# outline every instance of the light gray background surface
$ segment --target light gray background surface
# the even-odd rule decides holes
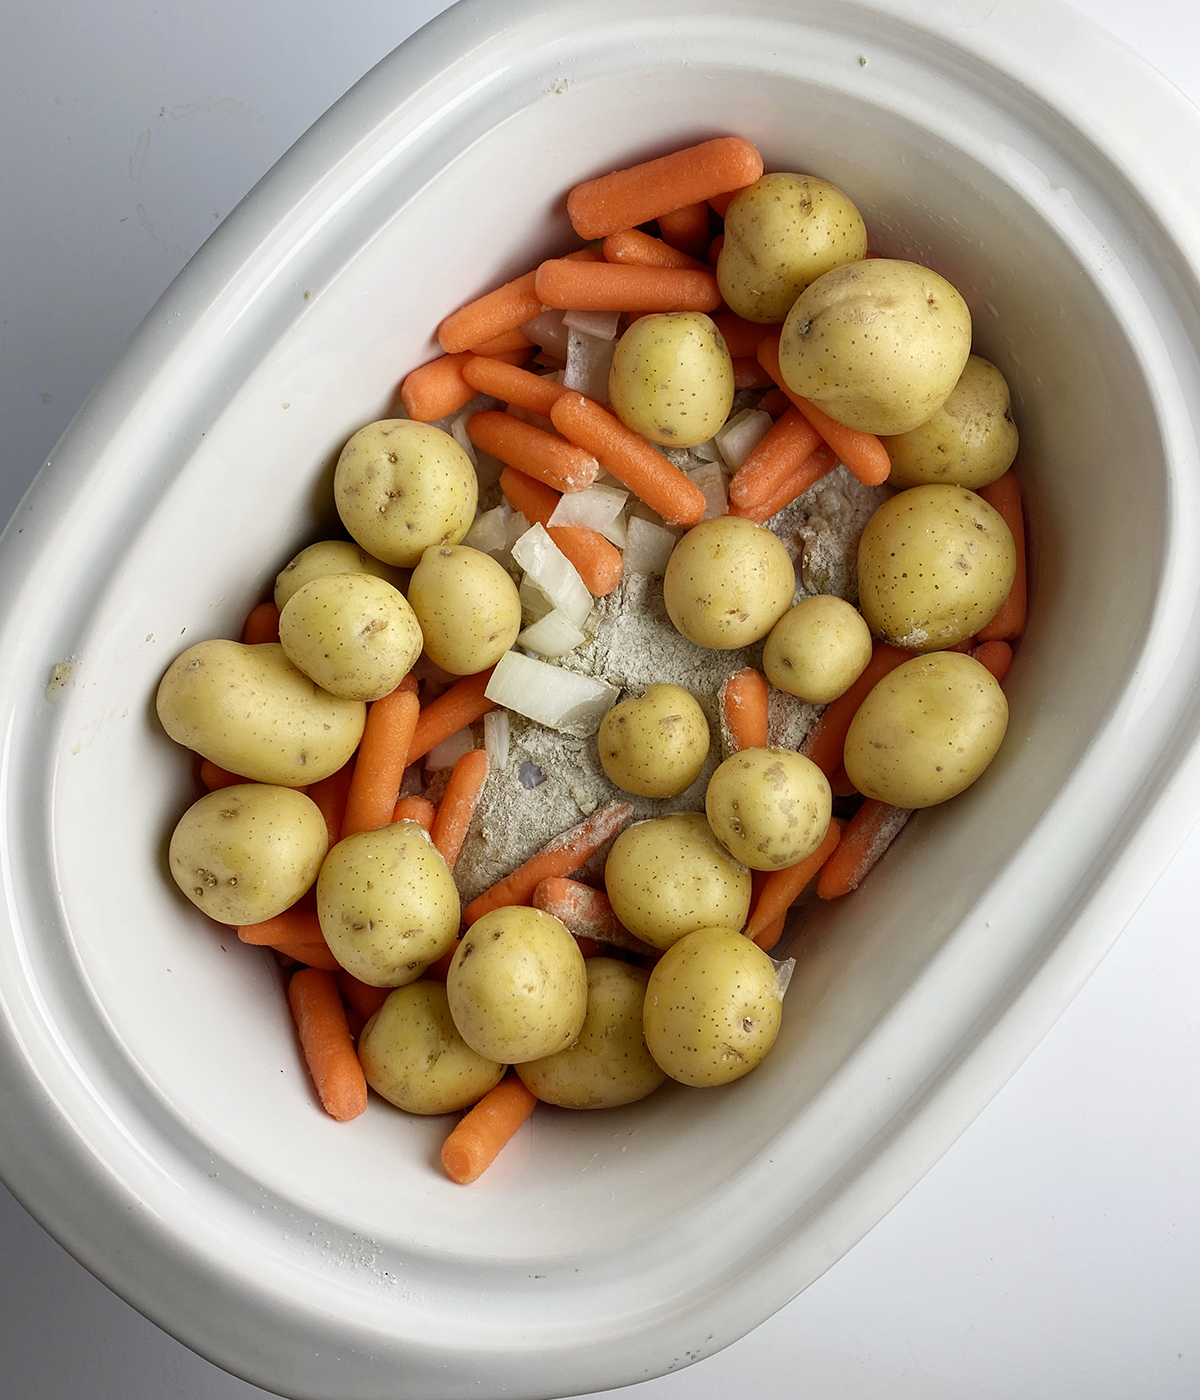
[[[632,1400],[711,1400],[745,1392],[764,1400],[958,1400],[1192,1400],[1200,1394],[1200,929],[1195,889],[1200,853],[1197,829],[1083,993],[1022,1069],[943,1160],[873,1232],[809,1290],[741,1343],[690,1370],[621,1392]],[[4,0],[0,79],[2,391],[0,402],[0,522],[6,519],[61,432],[162,290],[255,180],[350,84],[444,5],[437,0],[102,0]],[[14,1400],[246,1400],[266,1393],[220,1372],[144,1320],[76,1264],[0,1189],[0,1392]],[[1078,0],[1077,7],[1115,32],[1200,103],[1200,10],[1192,0]]]

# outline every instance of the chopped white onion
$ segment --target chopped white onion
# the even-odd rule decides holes
[[[530,522],[520,511],[514,511],[506,502],[501,505],[500,509],[507,509],[510,513],[505,517],[506,531],[506,548],[510,553],[517,541],[530,529]]]
[[[488,712],[484,717],[484,742],[491,772],[502,769],[507,765],[509,753],[509,719],[507,710],[499,709]]]
[[[609,403],[608,381],[616,341],[600,339],[571,328],[569,336],[563,383],[566,388],[578,391],[603,404]]]
[[[688,478],[703,491],[706,502],[706,508],[702,519],[708,519],[728,514],[728,502],[726,478],[719,462],[703,463],[703,465],[688,472]]]
[[[474,749],[475,745],[471,731],[468,726],[449,736],[431,749],[425,759],[426,769],[434,771],[450,768],[464,755]]]
[[[487,698],[545,726],[579,737],[589,737],[597,731],[603,717],[616,701],[620,692],[616,687],[510,650],[499,660],[485,690]]]
[[[714,438],[693,446],[690,450],[692,455],[706,462],[713,462],[721,460],[719,451]]]
[[[463,412],[453,419],[450,426],[450,432],[455,441],[464,449],[473,466],[478,467],[477,452],[468,435],[466,425],[468,419],[472,416],[472,412]]]
[[[582,643],[585,639],[585,633],[556,608],[524,629],[517,638],[517,645],[542,657],[553,658],[564,654]]]
[[[583,311],[567,310],[564,315],[564,325],[569,328],[599,339],[610,340],[615,338],[621,313],[617,311]]]
[[[564,312],[560,310],[548,310],[521,326],[521,331],[532,341],[557,358],[566,360],[569,332],[564,323]]]
[[[507,550],[506,514],[511,514],[511,508],[506,512],[505,507],[500,506],[477,515],[462,542],[465,545],[487,554],[501,553]]]
[[[513,559],[577,627],[583,628],[592,607],[592,596],[575,568],[557,547],[543,526],[539,522],[524,533],[512,547]]]
[[[797,962],[794,958],[790,958],[781,962],[771,959],[775,970],[780,1000],[785,994],[789,985]]]
[[[628,525],[626,516],[623,512],[599,532],[619,549],[624,550],[627,542]]]
[[[578,525],[602,532],[621,515],[629,495],[628,491],[615,489],[609,486],[594,484],[582,491],[564,494],[559,500],[549,520],[549,525]]]
[[[523,621],[527,625],[537,621],[554,611],[554,604],[540,587],[527,576],[522,579],[519,589],[519,599],[521,604]]]
[[[628,572],[650,575],[662,575],[679,536],[675,531],[634,516],[628,521],[628,535],[624,556],[625,567]]]
[[[771,416],[763,410],[745,409],[731,417],[715,435],[714,439],[723,458],[731,471],[737,470],[765,435],[772,425]]]

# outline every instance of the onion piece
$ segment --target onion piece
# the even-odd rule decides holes
[[[651,575],[662,575],[679,536],[675,531],[635,516],[628,520],[628,536],[624,554],[624,564],[628,572]]]
[[[617,311],[583,311],[569,310],[564,313],[563,323],[570,330],[576,330],[598,339],[611,340],[615,338],[621,313]]]
[[[702,519],[708,519],[728,514],[727,482],[720,462],[707,462],[699,467],[689,471],[685,474],[703,492],[706,502],[706,508]]]
[[[713,462],[722,460],[714,437],[704,442],[693,446],[690,450],[693,456],[705,462]]]
[[[624,512],[599,532],[616,547],[623,551],[627,545],[628,523],[627,518]]]
[[[502,510],[507,509],[510,513],[505,517],[506,529],[506,549],[511,552],[515,544],[530,529],[530,523],[522,512],[512,510],[512,508],[506,501],[498,508]]]
[[[604,485],[594,484],[582,491],[563,494],[548,521],[550,526],[567,525],[583,526],[602,533],[620,516],[629,497],[629,492]]]
[[[767,412],[756,409],[745,409],[731,417],[715,435],[714,440],[726,464],[732,472],[737,470],[769,430],[773,421]]]
[[[475,743],[470,728],[466,727],[452,734],[431,749],[425,759],[426,770],[435,771],[452,767],[461,757],[475,748]]]
[[[489,770],[495,772],[505,767],[508,763],[510,730],[508,711],[501,709],[488,712],[484,717],[484,743],[489,762]]]
[[[780,999],[785,995],[793,975],[796,963],[795,958],[789,958],[783,961],[778,961],[770,959],[775,970]]]
[[[564,654],[582,643],[586,639],[583,631],[561,612],[555,609],[525,628],[517,638],[517,645],[542,657],[553,658]]]
[[[506,516],[511,514],[511,508],[506,512],[504,507],[499,506],[476,516],[462,543],[467,546],[488,554],[503,553],[508,548],[506,522]]]
[[[608,379],[616,341],[600,339],[571,328],[569,336],[563,383],[565,388],[580,392],[602,404],[609,403]]]
[[[564,324],[564,310],[548,310],[520,327],[522,333],[535,343],[558,359],[566,360],[567,354],[569,331]]]
[[[590,737],[597,731],[603,717],[616,701],[620,692],[616,687],[510,650],[498,662],[485,690],[487,698],[536,722],[576,737]]]
[[[527,576],[522,579],[518,592],[521,605],[523,622],[527,625],[534,623],[554,611],[554,603],[532,579]]]
[[[592,596],[575,568],[555,544],[543,526],[539,522],[524,533],[512,547],[513,558],[532,580],[577,627],[583,627],[591,611],[593,601]]]
[[[478,459],[476,450],[468,435],[466,425],[469,418],[473,415],[473,411],[461,413],[453,419],[450,425],[450,432],[455,441],[463,448],[470,460],[473,467],[478,467]]]

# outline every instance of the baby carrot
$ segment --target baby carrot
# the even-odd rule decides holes
[[[337,1121],[347,1121],[364,1113],[367,1102],[367,1089],[364,1075],[353,1046],[336,981],[330,972],[308,968],[295,972],[288,985],[288,1000],[297,1029],[305,1060],[324,1107]]]
[[[714,276],[710,271],[611,263],[582,264],[568,259],[552,259],[540,264],[536,274],[536,291],[543,304],[554,309],[643,312],[712,311],[720,304],[721,296]]]
[[[707,505],[703,492],[687,476],[600,405],[578,394],[570,393],[562,396],[553,407],[551,417],[555,427],[569,440],[595,456],[601,465],[671,525],[695,525],[703,516]]]
[[[531,901],[533,906],[559,919],[574,936],[656,957],[662,952],[645,943],[627,930],[619,921],[606,894],[601,890],[565,877],[549,877],[539,882],[534,890]]]
[[[470,350],[495,337],[520,328],[526,322],[542,313],[542,303],[535,289],[535,272],[531,271],[469,303],[445,318],[437,328],[437,338],[443,350],[449,354]]]
[[[347,798],[342,837],[374,830],[391,822],[417,721],[419,708],[417,698],[410,690],[398,689],[370,705]]]
[[[461,940],[457,937],[445,954],[424,969],[422,976],[429,979],[445,982],[447,977],[450,964]]]
[[[410,820],[417,821],[427,832],[432,829],[437,810],[433,803],[422,796],[414,795],[400,798],[395,805],[392,816],[392,821]]]
[[[791,472],[767,499],[758,505],[743,507],[731,501],[728,513],[761,524],[783,509],[798,497],[806,492],[837,465],[837,458],[828,444],[821,442],[815,450]]]
[[[626,228],[631,228],[700,201],[747,186],[762,177],[762,157],[753,145],[739,137],[720,137],[577,185],[568,193],[567,210],[576,232],[585,240],[602,238]]]
[[[505,467],[499,478],[499,484],[504,495],[515,510],[525,515],[531,523],[539,523],[546,526],[561,497],[560,493],[544,483],[512,467]]]
[[[244,644],[251,645],[279,641],[279,610],[273,602],[264,602],[255,606],[246,617],[241,639]]]
[[[776,387],[769,390],[763,395],[759,405],[762,410],[768,412],[774,419],[783,415],[791,405],[790,401],[785,393],[780,388]]]
[[[511,505],[533,523],[539,523],[547,528],[552,540],[577,570],[585,585],[594,596],[604,596],[613,591],[622,578],[624,566],[622,554],[606,538],[590,528],[579,526],[549,526],[549,521],[562,495],[550,487],[511,467],[506,467],[500,477],[501,489]]]
[[[735,391],[752,389],[773,387],[774,382],[755,356],[733,358],[734,384]]]
[[[757,347],[763,339],[773,334],[772,327],[750,321],[732,312],[721,312],[711,318],[725,341],[730,354],[734,359],[757,355]]]
[[[769,873],[763,884],[745,928],[745,933],[755,941],[780,917],[785,914],[837,847],[841,834],[837,820],[831,820],[822,842],[812,854],[794,865]]]
[[[346,803],[356,762],[353,756],[342,768],[332,775],[311,785],[308,790],[308,795],[318,806],[326,823],[330,848],[340,840],[345,814]]]
[[[999,639],[989,639],[972,650],[971,655],[988,669],[998,683],[1004,680],[1012,661],[1012,648],[1007,642]]]
[[[659,216],[658,227],[662,240],[673,248],[695,257],[705,252],[709,243],[709,209],[706,199]]]
[[[742,507],[761,505],[768,500],[792,472],[812,454],[821,442],[820,435],[797,408],[791,408],[772,426],[733,475],[729,484],[729,499]]]
[[[842,763],[846,736],[853,718],[866,696],[883,677],[902,663],[912,658],[915,653],[880,642],[875,642],[871,658],[863,672],[846,692],[826,706],[813,729],[799,750],[814,762],[830,778]]]
[[[829,778],[832,795],[836,797],[845,797],[854,796],[858,790],[849,778],[843,762]]]
[[[201,763],[199,771],[199,777],[202,784],[210,791],[215,791],[231,785],[238,785],[251,781],[218,766],[210,760],[204,759]]]
[[[672,246],[637,229],[625,229],[611,235],[604,240],[603,251],[605,260],[612,263],[673,268],[689,268],[695,270],[705,270],[705,263]]]
[[[720,688],[719,697],[724,728],[728,731],[732,751],[765,747],[768,741],[768,685],[762,674],[753,668],[746,668],[729,676]]]
[[[845,827],[838,847],[821,869],[817,888],[818,896],[823,899],[837,898],[856,889],[880,858],[911,815],[911,811],[868,798]]]
[[[534,342],[519,330],[510,330],[472,347],[474,354],[486,357],[495,357],[509,352],[526,351],[533,348]]]
[[[454,765],[431,829],[432,842],[452,872],[455,866],[488,774],[488,757],[485,749],[475,749],[461,756]]]
[[[485,696],[484,692],[495,667],[465,678],[457,682],[420,712],[408,753],[408,762],[416,762],[444,739],[473,723],[495,707],[495,703]]]
[[[1023,514],[1019,481],[1012,468],[996,481],[980,488],[977,493],[1002,515],[1012,534],[1016,548],[1016,571],[1012,587],[1006,600],[994,618],[981,629],[978,635],[981,642],[1017,638],[1024,632],[1027,608],[1027,573]]]
[[[495,1087],[486,1093],[454,1128],[444,1143],[441,1154],[442,1165],[450,1179],[459,1184],[470,1184],[482,1174],[529,1116],[538,1101],[532,1093],[511,1071]]]
[[[472,900],[462,913],[468,926],[492,910],[503,906],[528,904],[538,884],[548,877],[569,875],[580,868],[626,825],[632,811],[630,803],[612,802],[597,809],[583,822],[554,838],[513,872]]]
[[[238,937],[243,942],[258,946],[273,946],[279,943],[313,943],[324,940],[317,913],[293,908],[269,919],[237,928]]]
[[[711,208],[724,220],[729,204],[738,191],[731,190],[710,197],[708,201]]]
[[[760,932],[753,938],[756,945],[764,951],[769,951],[775,947],[784,932],[786,921],[786,914],[780,914]]]
[[[393,988],[387,987],[378,987],[364,983],[342,968],[336,974],[336,982],[343,998],[366,1022],[379,1009]]]
[[[477,392],[463,379],[462,370],[473,355],[468,350],[451,355],[443,355],[409,372],[400,383],[400,396],[409,418],[419,422],[432,422],[455,412],[475,397]]]
[[[717,268],[725,241],[725,234],[722,232],[715,236],[709,246],[707,256],[707,262],[714,270]]]
[[[600,467],[595,456],[575,445],[505,413],[490,410],[474,414],[467,420],[467,433],[474,445],[505,463],[560,491],[582,491],[594,481]]]
[[[324,939],[319,942],[288,942],[282,941],[270,945],[274,951],[308,967],[332,973],[337,971],[340,966]]]
[[[487,393],[505,402],[548,417],[553,404],[565,390],[552,379],[509,364],[499,359],[480,356],[469,356],[462,372],[465,382],[476,393]]]

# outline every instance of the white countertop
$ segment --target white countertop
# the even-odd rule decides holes
[[[748,1338],[692,1369],[619,1392],[633,1400],[712,1400],[742,1392],[767,1400],[939,1400],[968,1396],[975,1400],[1188,1400],[1200,1394],[1200,920],[1194,887],[1200,852],[1197,828],[1078,999],[1002,1092],[912,1193],[824,1277]],[[365,70],[443,7],[439,0],[211,0],[201,7],[176,0],[43,0],[38,7],[6,0],[3,66],[3,439],[0,445],[0,522],[8,517],[39,464],[148,308],[219,220],[295,138]],[[244,1400],[266,1393],[220,1372],[143,1319],[76,1264],[0,1189],[0,1343],[6,1396],[24,1400]],[[1193,0],[1078,0],[1076,7],[1114,31],[1200,104],[1200,9]]]

